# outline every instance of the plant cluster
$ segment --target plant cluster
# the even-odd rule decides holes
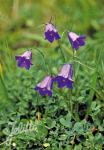
[[[61,35],[54,24],[50,20],[45,26],[44,38],[36,34],[31,33],[27,33],[27,25],[26,27],[23,19],[21,25],[16,25],[23,29],[26,31],[21,34],[16,27],[17,36],[12,28],[9,33],[7,31],[8,38],[6,43],[4,38],[0,43],[0,47],[2,50],[0,57],[4,60],[2,62],[0,58],[0,119],[0,149],[3,150],[9,149],[10,150],[78,150],[102,150],[104,147],[104,121],[103,117],[104,107],[103,103],[104,101],[104,77],[103,79],[104,70],[103,36],[104,38],[103,32],[93,33],[94,39],[88,36],[86,46],[85,43],[85,35],[78,35],[75,33],[70,30],[67,30]],[[29,46],[28,44],[29,38],[33,43],[29,45],[36,45],[36,47]],[[80,9],[73,13],[77,18],[78,12],[80,13]],[[77,22],[77,28],[81,31],[79,27],[81,23]],[[24,52],[23,52],[26,47],[30,47]],[[88,25],[88,17],[85,21]],[[91,20],[94,13],[91,13]],[[22,45],[25,40],[25,47]],[[86,2],[82,2],[86,7]],[[28,35],[28,40],[24,38]],[[83,32],[85,32],[84,27],[83,25]],[[60,7],[60,11],[64,5]],[[34,14],[34,6],[33,8],[33,16]],[[83,21],[82,20],[81,26],[82,28]],[[83,48],[78,51],[81,46]],[[67,13],[65,7],[64,11]],[[24,41],[21,42],[22,37]],[[43,50],[46,49],[47,53]],[[61,1],[57,2],[61,4]],[[34,24],[33,26],[33,32],[34,30]],[[31,39],[36,40],[35,42]],[[24,15],[26,14],[26,9]],[[18,44],[18,39],[20,40]]]
[[[56,77],[52,77],[51,75],[46,76],[35,88],[35,90],[39,92],[40,94],[40,95],[44,96],[45,95],[52,96],[52,92],[53,82],[57,81],[56,82],[58,83],[58,87],[61,88],[66,87],[70,89],[72,89],[73,85],[73,78],[72,80],[73,74],[73,64],[67,63],[66,64],[65,63]],[[73,49],[73,58],[75,53],[77,49],[78,50],[80,46],[84,46],[85,44],[85,40],[86,36],[84,35],[80,35],[80,36],[73,32],[68,32],[68,37]],[[18,67],[29,69],[31,67],[32,63],[32,52],[29,50],[20,55],[16,56],[16,60],[18,64]],[[61,37],[60,36],[55,26],[50,22],[46,24],[45,31],[44,35],[46,40],[47,40],[51,43],[55,41],[53,40],[60,40]],[[63,54],[62,56],[64,57]]]

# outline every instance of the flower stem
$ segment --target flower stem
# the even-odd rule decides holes
[[[73,75],[75,78],[74,68],[75,70],[74,64],[75,66],[74,60],[75,62],[75,51],[73,49]]]
[[[64,62],[66,61],[65,55],[64,54],[59,40],[58,39],[59,48]]]
[[[38,53],[42,56],[44,65],[45,67],[46,72],[49,73],[50,72],[48,66],[46,62],[45,57],[43,53],[40,49],[34,48]]]
[[[76,120],[76,119],[73,113],[73,103],[71,97],[72,99],[71,95],[72,97],[72,91],[69,91],[68,97],[69,96],[68,98],[67,96],[66,102],[69,112],[70,112],[73,119]],[[70,96],[70,100],[69,98]]]
[[[74,76],[74,82],[75,82],[75,58],[76,57],[75,54],[76,54],[76,51],[75,50],[73,50],[73,76]],[[79,115],[78,115],[78,103],[75,104],[75,108],[76,108],[75,117],[78,122],[80,119],[79,119]],[[72,94],[72,90],[71,90],[71,94]],[[72,104],[73,105],[73,104]],[[73,107],[73,106],[72,106]]]

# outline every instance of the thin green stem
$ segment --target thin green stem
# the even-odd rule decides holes
[[[74,64],[75,66],[74,60],[75,62],[75,51],[73,49],[73,75],[75,78],[75,73],[74,72],[75,68]]]
[[[45,57],[43,53],[40,49],[34,48],[38,53],[42,56],[44,65],[47,73],[49,73],[50,72],[46,62]]]
[[[73,112],[73,103],[71,98],[72,94],[72,90],[68,92],[71,94],[69,94],[70,100],[68,97],[67,102],[67,104],[69,112],[70,112],[73,119],[76,120],[74,115]]]
[[[63,62],[66,62],[66,59],[63,51],[61,46],[60,41],[58,41],[59,47],[63,60]]]
[[[77,51],[73,50],[73,71],[74,81],[76,81],[75,76],[75,60],[76,54],[75,56],[76,52]],[[78,103],[76,103],[75,106],[76,112],[75,113],[75,117],[77,121],[81,120],[79,119],[78,110]],[[71,92],[72,94],[72,89]]]
[[[83,66],[89,69],[94,71],[94,69],[80,62],[81,61],[74,60],[74,62],[78,63]]]
[[[71,113],[71,116],[74,120],[75,118],[72,112],[72,106],[70,102],[72,101],[67,97],[66,99],[66,103],[68,111]]]

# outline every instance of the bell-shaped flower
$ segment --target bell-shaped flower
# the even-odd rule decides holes
[[[85,40],[86,36],[84,35],[80,35],[80,36],[73,32],[68,32],[68,37],[73,49],[78,50],[80,46],[84,46],[85,44]]]
[[[35,90],[39,92],[40,95],[45,96],[45,95],[52,96],[52,92],[53,78],[50,76],[46,76],[40,83],[39,82],[35,88]]]
[[[73,71],[72,64],[65,64],[61,69],[60,73],[54,78],[54,82],[55,80],[58,84],[58,87],[61,88],[65,87],[69,88],[73,88],[73,78],[72,80],[73,75]]]
[[[51,43],[55,40],[59,40],[60,38],[60,37],[57,30],[53,24],[49,23],[47,23],[45,29],[45,34],[44,32],[45,38],[46,39]]]
[[[15,56],[18,66],[19,67],[23,68],[23,67],[27,69],[29,69],[32,64],[32,52],[28,50],[21,55]]]

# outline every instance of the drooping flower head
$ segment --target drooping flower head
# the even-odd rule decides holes
[[[24,68],[23,67],[27,69],[29,69],[32,64],[32,52],[28,50],[21,55],[15,56],[16,60],[18,64],[18,67]]]
[[[54,78],[54,82],[55,81],[58,83],[58,87],[61,88],[65,87],[69,88],[73,88],[73,79],[72,81],[73,71],[72,64],[65,64],[61,69],[60,73]]]
[[[80,36],[73,32],[68,32],[68,36],[69,40],[71,43],[73,49],[78,50],[80,46],[84,46],[85,44],[85,40],[86,36],[84,35],[80,35]]]
[[[46,39],[51,43],[55,40],[59,40],[60,38],[59,34],[58,33],[58,32],[53,24],[49,23],[47,23],[45,29],[45,34],[44,32],[45,36],[45,40]]]
[[[39,92],[40,95],[45,96],[45,95],[52,96],[52,92],[53,78],[51,76],[47,76],[43,79],[45,80],[43,80],[39,83],[37,85],[35,88],[35,90]]]

